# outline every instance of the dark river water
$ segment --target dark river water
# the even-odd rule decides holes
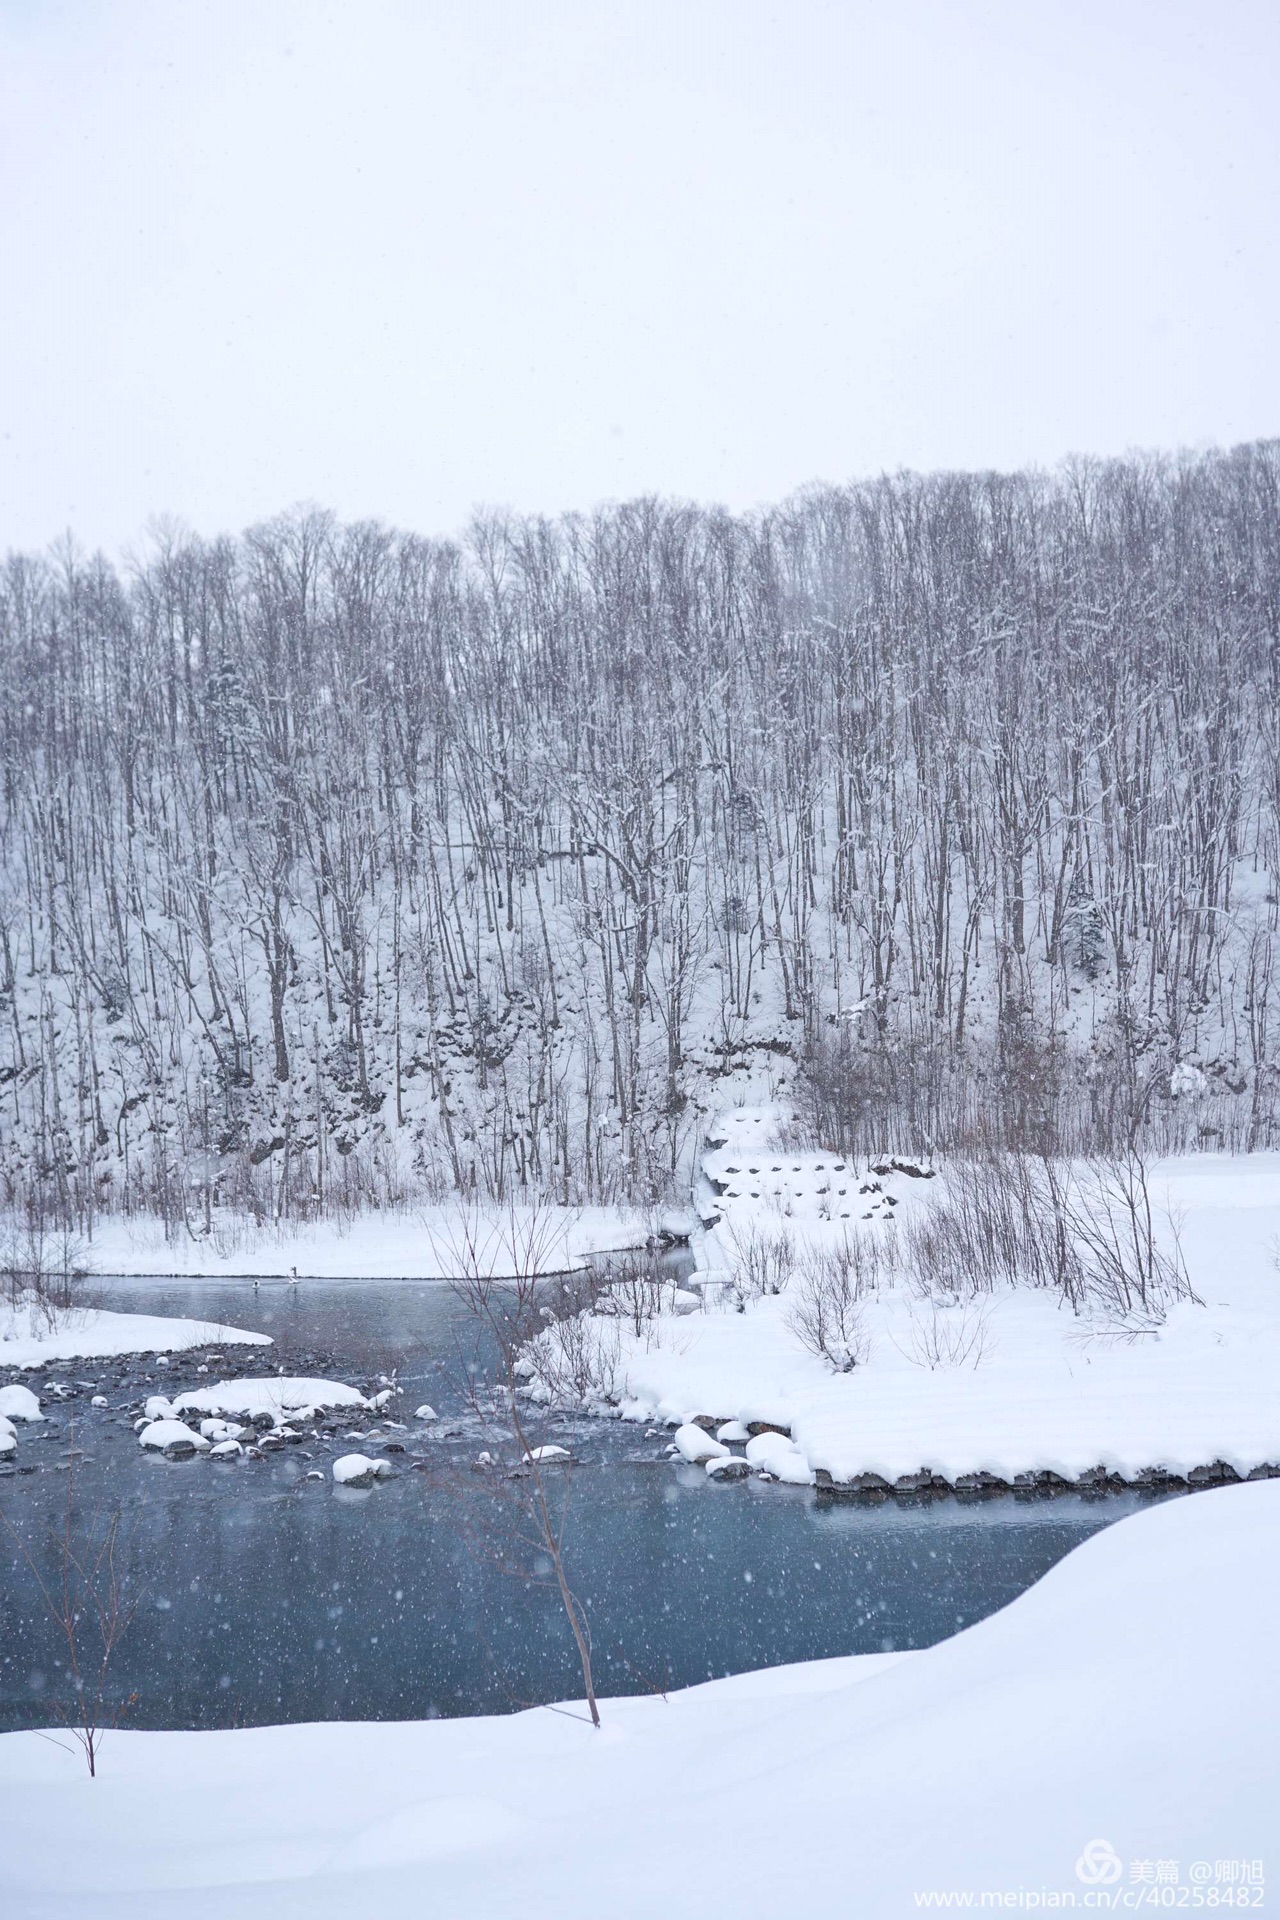
[[[396,1718],[498,1711],[579,1694],[579,1672],[566,1618],[528,1532],[520,1485],[473,1467],[491,1433],[466,1403],[466,1377],[487,1360],[466,1312],[446,1285],[420,1282],[211,1282],[100,1282],[103,1305],[224,1321],[272,1333],[288,1371],[308,1371],[321,1358],[361,1385],[392,1374],[403,1389],[390,1412],[408,1431],[377,1422],[382,1441],[311,1440],[259,1460],[166,1462],[138,1448],[129,1411],[142,1395],[197,1385],[198,1351],[162,1370],[149,1363],[62,1363],[29,1381],[81,1383],[78,1400],[46,1404],[47,1425],[20,1429],[19,1471],[0,1480],[0,1726],[47,1724],[68,1696],[67,1645],[36,1578],[54,1588],[62,1559],[54,1537],[68,1520],[81,1559],[117,1520],[121,1599],[133,1612],[107,1672],[110,1701],[133,1698],[128,1725],[195,1728],[335,1718]],[[566,1563],[590,1622],[600,1692],[642,1692],[803,1658],[926,1646],[1007,1603],[1088,1534],[1150,1502],[1139,1494],[861,1505],[753,1480],[724,1485],[664,1457],[668,1436],[621,1423],[562,1420],[536,1437],[570,1444],[577,1465],[554,1479],[556,1502],[567,1501]],[[381,1451],[393,1476],[365,1492],[334,1487],[330,1461],[343,1450]],[[101,1651],[90,1620],[81,1635],[81,1667],[92,1670]],[[412,1415],[423,1399],[445,1417],[428,1432]],[[109,1410],[88,1407],[91,1386],[107,1394]]]

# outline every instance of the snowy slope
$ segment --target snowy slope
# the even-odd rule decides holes
[[[497,1719],[111,1736],[97,1781],[35,1733],[0,1738],[0,1905],[24,1920],[124,1920],[146,1910],[251,1912],[260,1920],[345,1920],[352,1911],[425,1912],[477,1920],[641,1920],[731,1914],[738,1920],[889,1920],[921,1910],[921,1894],[996,1892],[1026,1910],[1017,1889],[1072,1896],[1083,1907],[1086,1886],[1142,1895],[1161,1862],[1165,1884],[1233,1886],[1273,1860],[1280,1789],[1280,1659],[1273,1604],[1280,1573],[1280,1485],[1223,1489],[1157,1507],[1092,1537],[1008,1609],[925,1652],[754,1673],[671,1696],[605,1702],[602,1733],[569,1714],[543,1710]]]

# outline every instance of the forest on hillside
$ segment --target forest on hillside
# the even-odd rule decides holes
[[[1047,1151],[1276,1144],[1280,827],[1280,442],[1191,457],[1072,463],[1053,473],[904,476],[816,490],[752,516],[647,499],[561,520],[484,516],[456,543],[300,510],[234,539],[204,540],[165,527],[125,566],[74,549],[7,559],[0,589],[0,1200],[86,1228],[101,1211],[150,1209],[195,1228],[223,1206],[288,1217],[464,1192],[500,1200],[532,1190],[570,1201],[661,1198],[684,1180],[708,1113],[727,1101],[782,1094],[817,1138],[855,1150],[932,1152],[979,1140]]]

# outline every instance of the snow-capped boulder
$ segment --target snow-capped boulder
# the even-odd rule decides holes
[[[167,1396],[154,1395],[147,1398],[144,1407],[144,1412],[148,1421],[159,1421],[174,1418],[173,1404]]]
[[[109,1403],[107,1396],[99,1394],[93,1396],[90,1403],[93,1408],[100,1409],[104,1409],[108,1407]]]
[[[8,1457],[15,1452],[17,1439],[16,1430],[11,1420],[4,1416],[0,1416],[0,1458]]]
[[[414,1417],[424,1421],[433,1421],[439,1418],[434,1408],[425,1403],[417,1408]]]
[[[372,1459],[362,1454],[355,1453],[342,1456],[335,1460],[332,1467],[332,1475],[336,1485],[357,1488],[371,1487],[377,1479],[389,1475],[391,1469],[386,1461]]]
[[[752,1473],[753,1469],[746,1459],[739,1455],[728,1454],[705,1461],[705,1470],[708,1476],[715,1479],[730,1480],[744,1479]]]
[[[740,1444],[748,1441],[751,1437],[748,1428],[741,1422],[734,1419],[723,1424],[717,1429],[716,1438],[723,1444],[736,1443]]]
[[[12,1421],[41,1421],[44,1417],[40,1409],[40,1401],[34,1392],[22,1385],[14,1384],[0,1389],[0,1415]]]
[[[233,1438],[228,1438],[211,1445],[208,1457],[212,1460],[230,1460],[241,1456],[244,1450],[239,1441]]]
[[[678,1428],[674,1435],[674,1444],[680,1455],[691,1464],[701,1464],[711,1459],[730,1456],[730,1449],[698,1425],[688,1423]]]
[[[211,1442],[219,1444],[238,1440],[244,1429],[240,1424],[210,1417],[200,1422],[199,1430],[202,1436]]]
[[[210,1442],[177,1419],[161,1419],[148,1423],[139,1436],[140,1445],[162,1451],[169,1457],[176,1457],[183,1454],[210,1451]]]
[[[808,1485],[813,1483],[813,1475],[803,1454],[788,1436],[771,1431],[760,1434],[748,1442],[745,1450],[746,1458],[752,1467],[788,1484]]]
[[[533,1448],[525,1457],[531,1462],[537,1464],[548,1464],[560,1462],[568,1462],[571,1458],[570,1451],[563,1446],[548,1444]]]

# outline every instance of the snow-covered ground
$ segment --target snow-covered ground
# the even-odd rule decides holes
[[[203,1346],[213,1348],[235,1345],[271,1345],[269,1335],[202,1320],[120,1312],[90,1308],[73,1308],[59,1312],[52,1331],[43,1317],[27,1311],[7,1313],[0,1309],[0,1367],[36,1368],[60,1361],[151,1353],[164,1354]]]
[[[353,1223],[331,1220],[295,1227],[258,1228],[251,1220],[221,1221],[210,1239],[178,1231],[166,1239],[162,1223],[106,1216],[98,1222],[88,1251],[93,1271],[110,1275],[199,1277],[406,1278],[453,1278],[469,1272],[496,1277],[571,1270],[596,1253],[642,1246],[657,1225],[688,1233],[694,1216],[666,1209],[653,1216],[634,1209],[597,1206],[574,1209],[556,1206],[473,1212],[459,1206],[368,1214]]]
[[[1152,1888],[1199,1889],[1205,1907],[1274,1871],[1280,1783],[1280,1649],[1273,1616],[1280,1573],[1280,1484],[1225,1488],[1156,1507],[1093,1536],[1008,1608],[927,1651],[831,1661],[740,1676],[669,1696],[606,1701],[599,1734],[572,1711],[424,1723],[327,1724],[207,1733],[109,1734],[97,1779],[35,1732],[0,1737],[0,1909],[26,1920],[132,1920],[143,1910],[250,1912],[259,1920],[345,1920],[353,1912],[428,1912],[477,1920],[736,1916],[736,1920],[894,1920],[957,1895],[1003,1910],[1150,1902]]]
[[[729,1141],[706,1156],[705,1212],[720,1222],[696,1241],[708,1312],[686,1317],[663,1312],[639,1334],[625,1322],[601,1330],[613,1397],[628,1417],[678,1423],[699,1417],[785,1427],[799,1450],[783,1461],[786,1479],[879,1477],[888,1482],[927,1472],[949,1481],[983,1473],[1011,1482],[1020,1474],[1047,1472],[1071,1481],[1101,1469],[1130,1481],[1149,1469],[1183,1477],[1223,1462],[1241,1477],[1280,1460],[1280,1281],[1274,1253],[1280,1237],[1280,1155],[1198,1156],[1157,1163],[1151,1170],[1152,1199],[1175,1217],[1196,1300],[1179,1301],[1150,1329],[1065,1307],[1055,1291],[1012,1286],[955,1306],[933,1307],[901,1273],[876,1287],[859,1309],[863,1350],[853,1371],[841,1373],[803,1345],[794,1328],[796,1280],[735,1310],[753,1236],[787,1236],[794,1255],[852,1234],[901,1239],[903,1219],[932,1202],[946,1181],[852,1166],[832,1154],[784,1152],[769,1144],[771,1117],[766,1110],[742,1109],[718,1127]]]

